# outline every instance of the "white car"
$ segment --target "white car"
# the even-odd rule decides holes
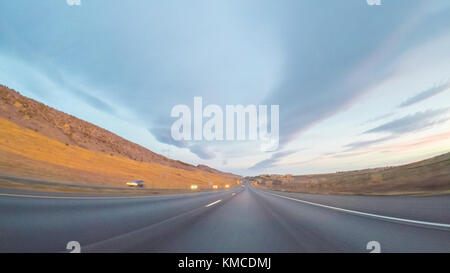
[[[131,182],[127,182],[127,184],[126,182],[127,186],[132,187],[140,187],[140,188],[144,187],[144,181],[142,180],[135,180]]]

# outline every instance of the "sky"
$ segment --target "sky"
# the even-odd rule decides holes
[[[0,83],[59,110],[93,123],[160,154],[195,165],[201,164],[242,175],[269,173],[312,174],[396,165],[417,161],[450,151],[450,1],[382,0],[380,6],[368,5],[365,0],[193,0],[189,1],[175,0],[156,1],[138,0],[80,0],[80,5],[68,5],[65,0],[30,1],[26,0],[6,0],[0,2]],[[175,105],[183,104],[193,108],[194,97],[202,97],[204,105],[215,104],[225,109],[225,105],[279,105],[280,146],[274,151],[262,151],[256,141],[174,141],[169,131],[175,119],[170,114]]]

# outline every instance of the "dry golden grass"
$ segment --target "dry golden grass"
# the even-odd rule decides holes
[[[343,172],[328,174],[306,175],[293,176],[289,175],[284,176],[276,175],[262,175],[257,178],[254,178],[264,183],[257,185],[260,187],[277,190],[297,192],[327,194],[355,194],[378,195],[419,194],[446,194],[450,193],[450,153],[446,153],[429,159],[409,164],[395,167],[380,168]]]
[[[72,145],[67,145],[28,129],[23,128],[5,119],[0,118],[0,173],[15,176],[34,178],[51,181],[61,181],[75,183],[114,186],[123,186],[128,181],[139,179],[145,180],[147,187],[162,188],[187,188],[192,184],[196,184],[201,188],[210,188],[209,181],[222,187],[226,184],[236,185],[236,179],[198,170],[193,171],[176,168],[156,163],[140,162],[123,157],[110,155],[85,149]]]

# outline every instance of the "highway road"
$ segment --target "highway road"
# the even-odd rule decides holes
[[[82,252],[230,252],[251,253],[276,252],[371,252],[366,248],[369,241],[379,242],[381,252],[450,252],[450,195],[421,197],[405,196],[348,196],[318,195],[265,191],[249,187],[242,187],[223,191],[160,196],[144,196],[134,197],[51,194],[0,190],[0,252],[65,252],[68,241],[79,241]]]

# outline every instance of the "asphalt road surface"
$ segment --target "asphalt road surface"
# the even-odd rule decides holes
[[[11,191],[0,191],[0,252],[65,252],[68,241],[78,241],[82,252],[282,252],[368,252],[374,249],[367,249],[367,244],[373,240],[376,248],[383,252],[450,252],[450,195],[422,197],[392,196],[379,197],[316,195],[265,191],[249,187],[206,193],[193,193],[176,195],[131,197],[52,194]]]

